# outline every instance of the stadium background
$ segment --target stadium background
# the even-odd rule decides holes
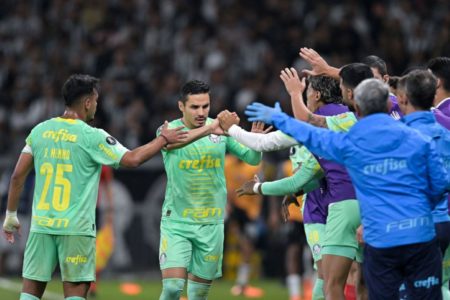
[[[450,56],[450,2],[446,0],[357,1],[221,0],[173,0],[157,1],[135,0],[30,0],[26,1],[2,0],[0,4],[0,188],[1,203],[0,212],[4,212],[9,178],[26,135],[36,123],[59,114],[63,111],[60,89],[65,79],[72,73],[87,73],[102,78],[102,87],[96,125],[104,128],[128,147],[133,148],[154,138],[156,129],[164,120],[178,118],[177,94],[181,84],[190,79],[200,79],[210,83],[212,90],[212,116],[226,108],[241,113],[245,105],[256,99],[270,104],[279,99],[285,110],[289,111],[289,100],[278,74],[282,68],[293,65],[299,70],[308,66],[297,57],[299,48],[305,46],[315,48],[332,65],[338,66],[359,60],[365,55],[376,54],[386,60],[390,75],[399,75],[409,67],[422,64],[433,56]],[[103,275],[106,281],[104,290],[118,291],[122,281],[154,282],[154,290],[146,292],[151,300],[159,290],[158,251],[160,208],[164,193],[165,178],[161,158],[155,158],[137,170],[119,170],[114,172],[113,192],[115,204],[116,247],[112,258]],[[268,209],[270,200],[264,199],[262,208],[260,232],[264,238],[254,262],[256,268],[255,277],[264,279],[264,286],[273,287],[280,299],[287,295],[282,283],[284,238],[281,220],[274,221]],[[20,275],[20,249],[23,243],[11,247],[0,241],[0,276],[8,281],[0,281],[0,299],[9,299],[4,289],[15,285],[9,281]],[[265,172],[268,178],[276,177],[280,162],[287,158],[286,152],[265,155]],[[239,256],[238,251],[231,244],[228,253],[230,257],[226,277],[231,278]],[[19,212],[29,216],[32,184],[31,177]],[[228,282],[222,281],[224,299],[228,299]],[[215,293],[213,287],[211,299],[223,299]],[[98,299],[121,299],[116,292],[114,297]]]

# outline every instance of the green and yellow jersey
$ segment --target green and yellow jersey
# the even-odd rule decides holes
[[[211,134],[181,148],[169,150],[162,150],[163,157],[167,178],[166,192],[162,210],[162,219],[176,222],[202,224],[216,224],[223,223],[227,195],[224,171],[225,155],[227,151],[251,165],[256,165],[260,163],[262,154],[244,146],[231,137]],[[184,125],[180,118],[169,123],[169,129]],[[212,119],[208,119],[206,123],[211,125]]]
[[[332,116],[327,116],[326,118],[326,122],[329,129],[336,132],[348,132],[350,129],[357,121],[356,115],[352,112],[347,112]]]
[[[117,168],[123,156],[128,150],[103,130],[92,127],[80,120],[58,118],[54,118],[43,122],[34,127],[26,140],[24,151],[32,154],[36,176],[33,202],[31,232],[60,235],[74,235],[95,236],[95,208],[98,194],[99,178],[102,165],[109,165]]]

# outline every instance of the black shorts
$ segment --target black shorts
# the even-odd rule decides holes
[[[366,244],[364,251],[364,260],[363,267],[364,277],[369,293],[369,299],[374,300],[399,300],[399,287],[404,281],[406,284],[406,288],[409,300],[422,299],[430,299],[437,300],[442,299],[441,289],[442,279],[442,258],[437,240],[434,239],[429,242],[413,244],[387,248],[376,248]]]

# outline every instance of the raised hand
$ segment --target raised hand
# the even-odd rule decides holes
[[[285,68],[285,69],[281,71],[280,77],[282,80],[288,93],[292,96],[293,95],[297,95],[303,93],[306,87],[306,82],[305,78],[300,79],[297,72],[294,68]]]
[[[16,231],[20,237],[21,233],[21,229],[20,231],[21,226],[17,217],[17,213],[8,213],[7,211],[3,225],[3,232],[6,239],[11,244],[15,242],[14,232],[15,233]]]
[[[217,120],[218,119],[220,123],[220,126],[226,133],[232,125],[238,125],[240,121],[240,119],[237,114],[233,112],[229,112],[228,110],[224,110],[217,116]]]
[[[273,126],[269,126],[268,128],[264,129],[265,125],[265,123],[261,122],[257,121],[259,122],[253,122],[252,125],[251,132],[256,133],[261,133],[265,134],[269,132],[273,129]]]
[[[254,102],[246,107],[245,113],[249,118],[247,119],[251,122],[254,122],[259,121],[272,125],[273,120],[273,116],[281,112],[281,108],[279,102],[276,102],[274,108],[265,105],[257,102]]]
[[[312,69],[313,70],[303,70],[304,73],[312,76],[325,75],[329,72],[330,67],[326,61],[314,50],[310,48],[305,48],[305,47],[300,49],[299,55],[304,59],[311,65]]]
[[[240,188],[236,189],[236,192],[239,197],[245,195],[253,195],[257,194],[254,192],[254,185],[255,187],[256,183],[260,183],[260,180],[258,176],[256,174],[253,179],[248,181],[243,184]]]
[[[163,126],[162,126],[160,135],[170,144],[186,142],[188,137],[188,133],[187,131],[183,131],[184,126],[180,126],[176,128],[172,129],[168,129],[168,123],[169,122],[165,121]]]

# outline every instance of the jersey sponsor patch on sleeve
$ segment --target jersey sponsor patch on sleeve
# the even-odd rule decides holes
[[[108,136],[107,138],[106,136],[106,142],[110,145],[115,145],[117,144],[117,140],[113,137],[112,136]]]

